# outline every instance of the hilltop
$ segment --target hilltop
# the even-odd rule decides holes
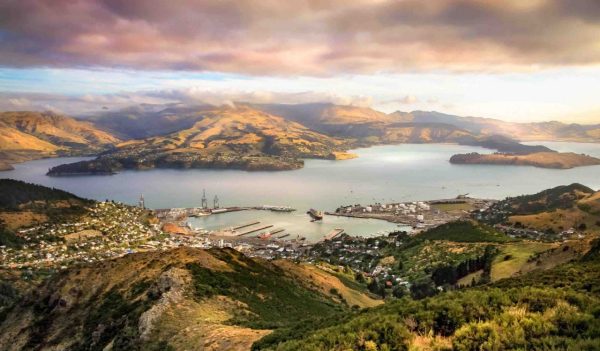
[[[120,140],[109,133],[99,129],[90,122],[78,120],[50,112],[0,112],[0,166],[5,169],[10,169],[7,164],[45,157],[91,154],[102,151],[117,143]]]
[[[509,198],[497,203],[487,211],[486,219],[493,223],[504,223],[513,227],[525,230],[535,230],[552,235],[574,231],[594,233],[600,231],[600,193],[580,184],[575,183],[567,186],[561,186],[546,190],[536,194]]]
[[[437,123],[431,122],[419,123],[411,121],[407,122],[400,120],[396,116],[383,113],[370,108],[329,104],[307,104],[289,105],[281,104],[257,105],[257,108],[271,112],[305,125],[310,128],[328,135],[352,139],[359,145],[367,145],[391,143],[416,143],[457,142],[475,139],[475,135],[459,127],[446,123]]]
[[[109,173],[120,169],[175,168],[234,168],[248,170],[284,170],[301,168],[303,164],[302,158],[316,158],[331,159],[344,158],[345,142],[313,131],[297,123],[247,107],[222,107],[203,112],[201,119],[188,128],[162,136],[157,136],[141,140],[133,140],[119,144],[116,149],[102,155],[96,160],[60,166],[50,170],[49,175],[100,173]]]
[[[344,287],[337,278],[324,272],[317,273],[323,280],[316,281],[315,275],[305,265],[274,262],[248,258],[231,249],[218,249],[206,250],[182,248],[163,252],[139,253],[62,272],[26,295],[25,299],[7,312],[0,323],[0,350],[16,350],[32,348],[43,349],[100,350],[108,348],[115,350],[180,350],[185,349],[248,350],[252,343],[276,331],[284,336],[288,330],[303,330],[306,324],[350,312],[347,300],[358,294],[346,288],[339,291],[332,286]],[[370,304],[367,296],[361,300]],[[321,288],[322,281],[328,282]]]

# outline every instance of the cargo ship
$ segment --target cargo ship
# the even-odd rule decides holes
[[[323,212],[315,209],[310,209],[307,213],[312,219],[312,221],[318,221],[323,219]]]

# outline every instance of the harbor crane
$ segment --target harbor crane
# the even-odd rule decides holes
[[[207,209],[208,207],[208,201],[206,197],[205,189],[203,189],[203,195],[201,201],[201,206],[203,209]]]

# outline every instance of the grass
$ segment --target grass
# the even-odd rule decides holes
[[[311,290],[299,286],[293,281],[285,277],[283,270],[273,265],[250,259],[232,250],[230,251],[212,251],[218,258],[225,261],[232,267],[234,271],[224,272],[212,271],[192,262],[186,266],[192,274],[197,297],[201,299],[211,297],[215,295],[223,295],[244,303],[247,307],[247,311],[241,311],[233,318],[232,323],[257,329],[271,329],[289,326],[304,319],[324,316],[341,311],[342,307],[326,297]]]
[[[483,274],[483,270],[479,270],[466,276],[462,278],[457,281],[457,285],[468,286],[473,282],[474,278],[476,282],[480,280]]]
[[[537,272],[479,287],[447,292],[423,300],[399,299],[339,320],[309,333],[299,333],[281,343],[266,345],[266,349],[282,351],[289,350],[414,350],[419,349],[436,350],[444,349],[463,350],[598,350],[600,346],[600,323],[598,318],[600,309],[599,289],[596,283],[600,278],[599,244],[587,260],[567,264],[544,272]]]
[[[473,209],[473,205],[467,202],[463,202],[465,203],[450,203],[444,204],[446,203],[433,204],[430,206],[434,209],[436,209],[444,212],[463,211],[469,211]]]
[[[500,247],[501,252],[495,259],[492,264],[491,275],[491,280],[495,281],[513,276],[520,271],[528,263],[528,259],[533,255],[550,249],[556,244],[537,242],[519,242],[506,245]]]
[[[511,241],[512,239],[500,232],[489,226],[471,221],[455,221],[431,229],[415,237],[416,239],[427,240],[444,240],[456,242],[485,242],[502,243]]]

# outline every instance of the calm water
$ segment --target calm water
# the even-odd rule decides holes
[[[470,152],[489,152],[489,150],[468,146],[433,144],[405,144],[392,146],[383,146],[354,150],[360,158],[343,161],[307,160],[303,169],[283,172],[249,172],[233,170],[167,170],[127,171],[111,176],[89,176],[52,178],[44,175],[48,168],[61,163],[77,161],[81,158],[46,159],[16,165],[14,171],[3,172],[0,176],[22,180],[63,189],[81,196],[100,200],[112,199],[134,205],[142,192],[149,207],[155,208],[199,206],[203,188],[211,202],[216,193],[222,206],[288,205],[298,209],[297,213],[285,214],[252,211],[252,212],[218,215],[197,220],[194,224],[209,229],[247,222],[255,219],[290,227],[300,234],[316,237],[334,227],[343,227],[353,234],[368,234],[396,227],[386,222],[331,218],[327,218],[323,224],[308,223],[305,211],[311,207],[330,211],[343,204],[423,200],[452,197],[467,193],[474,197],[497,198],[535,192],[558,185],[578,182],[596,189],[600,188],[600,166],[583,167],[569,170],[542,169],[526,166],[452,165],[447,161],[452,154]],[[600,144],[572,143],[542,143],[556,150],[578,152],[600,157]]]

